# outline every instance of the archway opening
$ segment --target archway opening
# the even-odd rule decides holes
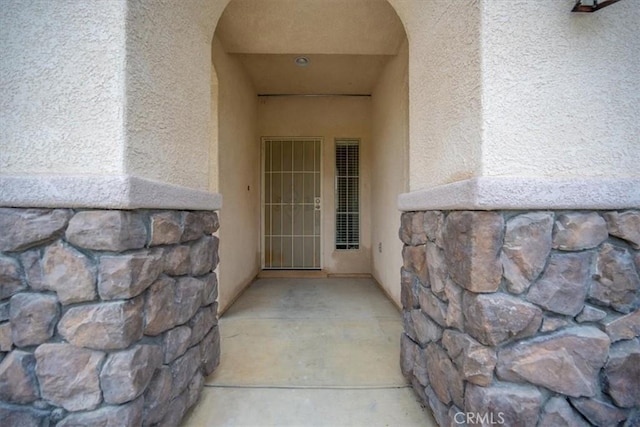
[[[217,164],[217,189],[224,197],[221,234],[220,302],[223,312],[241,291],[264,269],[316,269],[325,275],[372,275],[398,305],[400,300],[400,289],[397,276],[401,262],[401,243],[397,237],[398,217],[395,196],[408,190],[408,43],[401,20],[386,0],[286,1],[232,0],[221,16],[213,38],[212,56],[218,83],[212,103],[217,111],[217,150],[211,163]],[[357,168],[344,176],[339,164],[341,153],[354,152],[339,148],[346,144],[357,146]],[[299,169],[297,164],[315,163],[316,170]],[[319,146],[310,150],[309,138],[319,142]],[[348,244],[340,244],[344,234]],[[321,157],[309,162],[310,155]]]

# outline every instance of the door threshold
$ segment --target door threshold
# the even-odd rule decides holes
[[[258,274],[257,278],[261,279],[262,278],[325,278],[328,276],[326,271],[320,270],[261,270]]]

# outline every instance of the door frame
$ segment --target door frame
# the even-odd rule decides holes
[[[265,271],[265,195],[266,191],[265,186],[266,182],[265,177],[266,168],[265,167],[265,158],[266,140],[273,140],[310,141],[319,141],[320,145],[320,157],[319,164],[321,209],[320,209],[319,258],[319,267],[309,268],[283,268],[280,270],[294,271],[298,270],[305,271],[312,271],[323,270],[324,266],[324,238],[323,234],[324,230],[324,210],[325,203],[323,179],[324,157],[324,150],[325,146],[323,137],[317,137],[307,136],[303,137],[289,136],[263,136],[261,139],[261,150],[260,163],[261,167],[260,178],[260,186],[261,190],[260,197],[260,255],[261,269]],[[279,270],[271,268],[267,270]]]

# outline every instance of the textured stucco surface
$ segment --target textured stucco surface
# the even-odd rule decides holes
[[[408,45],[405,40],[397,56],[390,61],[380,77],[372,96],[372,172],[371,176],[372,196],[371,208],[372,236],[372,273],[377,281],[400,307],[400,283],[398,279],[398,269],[402,264],[402,243],[398,237],[399,216],[395,202],[397,195],[408,191],[408,150],[409,146],[408,135]]]
[[[405,26],[409,40],[410,134],[410,191],[419,190],[480,176],[578,177],[638,177],[636,159],[640,157],[640,121],[637,113],[640,60],[640,38],[636,29],[640,13],[631,2],[620,2],[594,14],[571,14],[569,2],[554,2],[544,7],[529,2],[459,1],[388,0]],[[0,12],[1,83],[0,112],[0,174],[101,174],[137,176],[197,189],[215,188],[215,159],[210,159],[212,126],[210,49],[212,34],[228,0],[165,2],[147,0],[86,3],[6,0]],[[299,37],[300,49],[312,49],[318,39]],[[296,12],[282,7],[276,12],[289,18]],[[350,34],[335,27],[333,38]],[[247,25],[247,33],[258,27]]]
[[[213,42],[213,59],[218,81],[218,133],[216,142],[219,155],[219,175],[218,190],[225,198],[225,209],[220,211],[220,255],[223,260],[219,268],[220,307],[223,312],[242,289],[254,279],[260,268],[260,143],[257,127],[258,120],[257,101],[255,90],[248,76],[237,60],[225,52],[216,37]]]
[[[211,78],[211,119],[211,141],[209,151],[209,191],[218,191],[219,187],[219,163],[218,140],[219,129],[218,122],[219,98],[219,92],[217,72],[216,72],[215,67],[212,67]],[[213,61],[213,51],[212,53],[212,63]]]
[[[124,169],[123,151],[125,136],[123,123],[125,79],[125,1],[119,0],[96,2],[3,0],[0,9],[0,174],[50,173],[67,174],[81,173],[104,174],[122,173]]]
[[[409,43],[410,155],[410,190],[416,190],[477,176],[481,169],[481,47],[480,43],[481,19],[479,2],[472,0],[449,1],[445,0],[390,0],[405,26]]]
[[[260,136],[277,137],[322,137],[322,245],[323,269],[328,273],[370,273],[371,269],[370,251],[371,247],[371,184],[372,180],[371,157],[371,98],[365,97],[261,97],[258,108],[259,120],[258,128]],[[359,250],[335,251],[335,138],[360,139],[360,208],[361,212],[360,233],[361,238]]]
[[[210,117],[211,90],[210,86],[211,70],[210,46],[213,34],[210,30],[210,23],[215,21],[215,7],[204,1],[164,2],[145,0],[128,3],[127,20],[127,56],[126,123],[127,133],[126,156],[126,171],[131,174],[196,189],[208,189],[209,155],[211,134]]]
[[[640,177],[640,124],[637,107],[640,103],[640,37],[638,31],[640,10],[636,1],[623,1],[591,14],[569,13],[572,2],[558,1],[545,3],[543,7],[535,2],[482,1],[483,87],[483,176],[514,175],[548,177]]]

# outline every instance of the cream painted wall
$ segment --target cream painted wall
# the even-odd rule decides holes
[[[127,141],[126,150],[126,171],[130,174],[191,188],[206,190],[209,186],[209,157],[211,132],[210,121],[211,91],[210,87],[211,71],[210,45],[213,34],[209,22],[215,22],[215,8],[202,1],[160,2],[152,0],[127,2],[127,69],[126,114]]]
[[[410,190],[413,191],[480,176],[583,177],[640,177],[637,161],[640,157],[640,122],[636,106],[640,100],[640,36],[637,30],[640,12],[633,2],[620,2],[593,14],[569,13],[575,2],[571,0],[548,2],[543,5],[522,0],[509,2],[486,0],[447,1],[443,0],[389,0],[404,24],[410,44]]]
[[[124,171],[124,143],[125,139],[123,95],[125,90],[125,23],[126,3],[121,0],[98,2],[67,2],[3,0],[0,11],[0,174],[118,174]]]
[[[402,243],[398,237],[400,215],[396,207],[396,197],[408,190],[409,137],[408,132],[409,107],[408,102],[408,45],[405,41],[396,57],[389,62],[379,79],[372,96],[372,193],[371,210],[372,232],[372,274],[378,282],[393,299],[397,305],[401,307],[399,270],[402,265]]]
[[[213,192],[219,192],[219,150],[218,143],[219,129],[218,122],[219,94],[218,79],[215,67],[212,67],[211,78],[211,140],[209,154],[209,190]],[[213,61],[213,45],[212,47],[212,63]]]
[[[543,6],[522,0],[516,3],[485,0],[388,0],[404,23],[410,43],[410,191],[478,176],[522,175],[533,176],[637,176],[638,125],[639,34],[636,29],[640,13],[632,2],[620,2],[593,14],[570,14],[572,0],[555,1]],[[0,174],[130,174],[193,188],[209,189],[210,107],[210,41],[217,22],[229,0],[190,0],[171,2],[117,0],[94,3],[6,0],[0,11],[0,36],[2,89],[0,120]]]
[[[481,173],[482,120],[481,75],[481,17],[479,0],[389,0],[404,24],[409,42],[410,110],[410,191],[418,190],[477,176]],[[496,1],[510,7],[513,2]]]
[[[257,128],[258,119],[257,98],[252,84],[240,63],[225,52],[217,39],[213,40],[213,60],[218,80],[218,117],[219,189],[224,198],[224,207],[220,212],[220,245],[219,252],[221,260],[219,268],[219,302],[221,311],[225,310],[242,289],[254,279],[260,268],[260,144]]]
[[[591,14],[568,13],[575,2],[567,0],[541,3],[524,1],[512,2],[484,1],[482,5],[483,83],[484,124],[483,141],[483,176],[586,177],[640,177],[640,121],[638,106],[640,102],[640,12],[638,1],[623,1]]]
[[[371,111],[371,101],[369,97],[260,97],[258,109],[258,131],[260,136],[280,136],[323,137],[322,190],[322,201],[323,269],[329,273],[370,273],[371,267],[370,253],[371,247],[371,133],[370,129]],[[347,251],[335,251],[335,142],[335,138],[360,138],[360,166],[361,174],[360,193],[361,213],[361,245],[359,250]]]

